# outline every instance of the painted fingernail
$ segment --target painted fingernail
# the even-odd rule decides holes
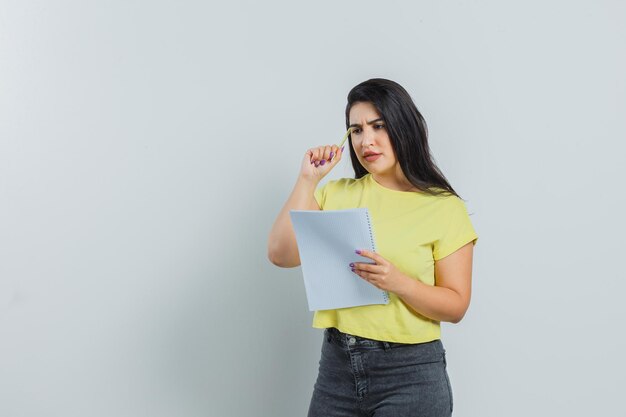
[[[320,163],[320,165],[324,165],[326,162],[326,160],[321,160]]]
[[[334,154],[334,153],[335,152],[331,151],[329,156],[329,160],[331,160],[333,158]]]
[[[343,153],[343,151],[345,147],[345,146],[346,145],[342,146],[341,150]]]
[[[353,272],[355,272],[355,269],[353,268],[350,270]]]
[[[318,161],[315,161],[315,167],[318,167],[319,165]]]
[[[354,263],[350,263],[349,265],[350,267],[354,267]]]
[[[355,253],[360,254],[361,254],[361,250],[357,250],[359,249],[355,250]]]

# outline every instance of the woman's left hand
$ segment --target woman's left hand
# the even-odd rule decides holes
[[[411,279],[402,273],[390,262],[385,259],[381,256],[373,252],[365,250],[357,250],[357,253],[364,257],[374,260],[374,264],[361,262],[350,264],[352,271],[362,278],[378,288],[387,291],[398,293],[407,285],[407,280]]]

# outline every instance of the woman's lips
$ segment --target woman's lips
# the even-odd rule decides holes
[[[375,161],[383,154],[370,154],[364,157],[364,158],[366,161],[371,162]]]

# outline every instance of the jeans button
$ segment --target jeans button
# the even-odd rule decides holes
[[[354,337],[350,337],[348,341],[350,345],[354,345],[356,343],[356,339]]]

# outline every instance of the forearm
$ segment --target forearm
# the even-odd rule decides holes
[[[268,257],[273,264],[283,267],[291,267],[298,266],[300,262],[295,235],[289,213],[290,210],[319,210],[319,206],[315,200],[314,193],[319,181],[299,177],[290,195],[278,215],[270,232],[268,242]]]
[[[406,282],[396,294],[410,307],[418,313],[433,320],[457,323],[461,320],[465,313],[467,306],[460,294],[448,288],[428,285],[418,280],[407,277]]]

